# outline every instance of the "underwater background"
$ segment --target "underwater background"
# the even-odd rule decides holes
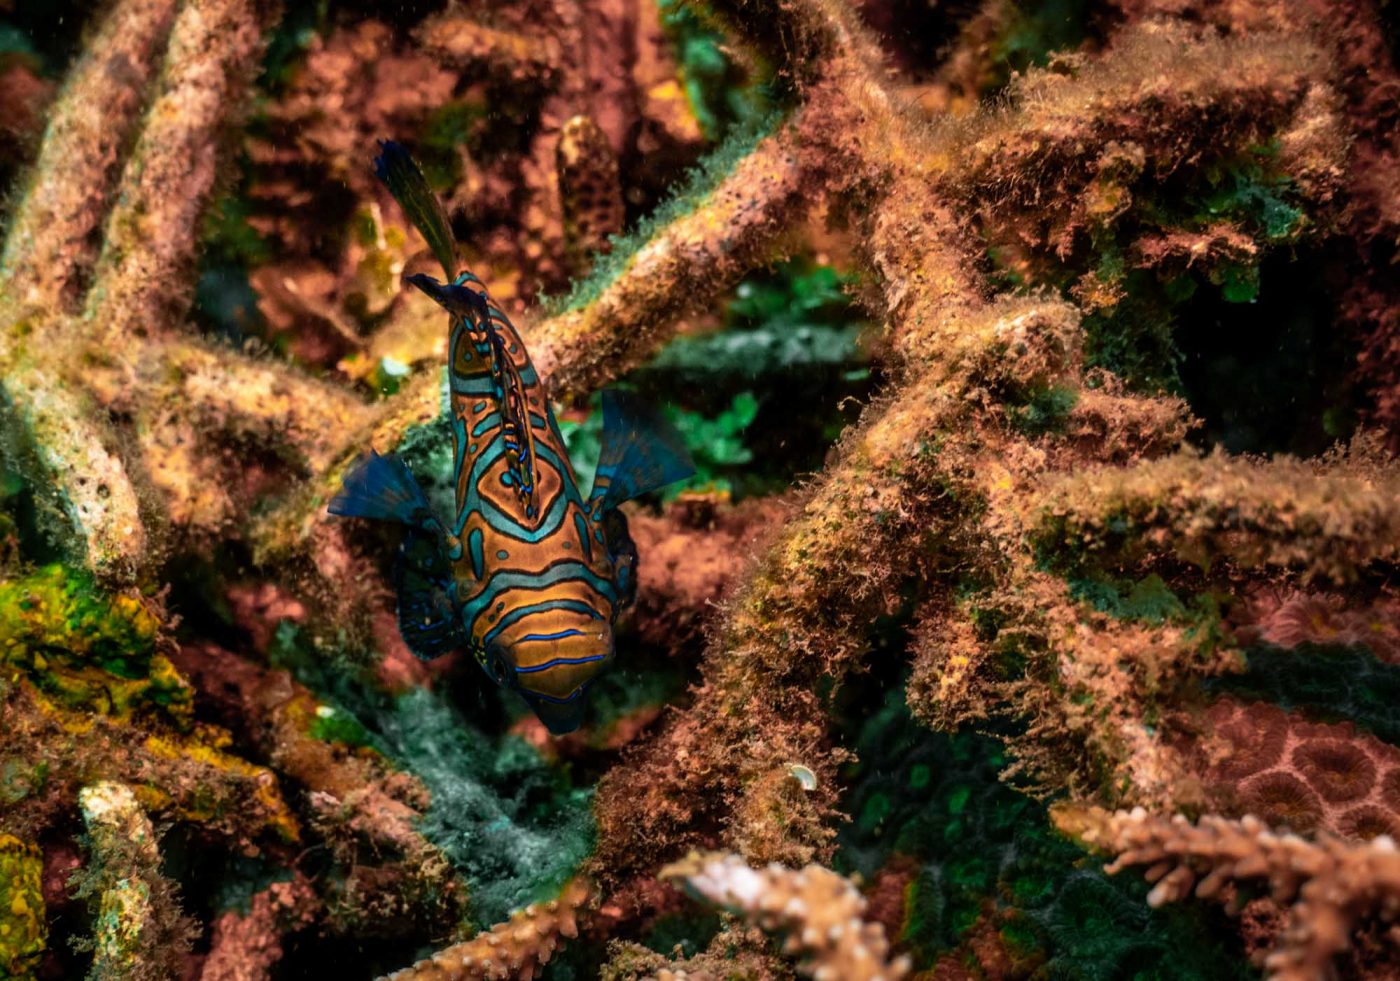
[[[1390,0],[470,0],[0,0],[0,978],[249,981],[302,978],[790,979],[1400,978],[1400,71],[1400,6]],[[380,139],[408,146],[444,205],[462,258],[518,327],[548,389],[582,487],[598,465],[603,387],[622,385],[662,408],[697,465],[694,477],[625,507],[639,555],[637,605],[618,625],[617,663],[591,687],[583,728],[558,738],[460,653],[420,662],[401,639],[394,604],[395,529],[326,514],[346,470],[369,448],[401,455],[442,514],[453,513],[452,419],[446,408],[447,317],[403,277],[433,269],[428,246],[372,171]]]

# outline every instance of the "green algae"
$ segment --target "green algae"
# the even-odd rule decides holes
[[[155,651],[161,623],[144,602],[129,593],[103,593],[88,573],[52,564],[25,576],[0,581],[0,662],[23,672],[37,688],[63,706],[125,718],[140,714],[156,714],[185,727],[192,718],[192,690],[166,658]]]
[[[701,4],[671,0],[658,0],[657,5],[663,29],[672,46],[680,71],[681,81],[690,107],[705,136],[710,140],[721,139],[734,127],[750,123],[767,111],[768,101],[762,85],[751,77],[732,56],[727,37],[713,23]]]

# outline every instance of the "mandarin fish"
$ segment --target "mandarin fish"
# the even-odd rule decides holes
[[[398,523],[404,528],[394,572],[400,630],[411,651],[424,660],[466,648],[496,682],[519,693],[553,734],[567,733],[580,725],[587,688],[614,659],[613,624],[635,596],[637,552],[619,504],[693,474],[693,466],[677,432],[637,397],[624,391],[604,390],[602,450],[591,494],[583,497],[545,390],[517,331],[474,274],[459,270],[455,246],[445,212],[405,148],[385,141],[375,169],[428,244],[447,275],[444,283],[420,273],[407,279],[449,312],[448,376],[454,452],[455,512],[448,521],[434,511],[404,460],[371,452],[351,467],[329,513]]]

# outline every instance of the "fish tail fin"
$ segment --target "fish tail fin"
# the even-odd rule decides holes
[[[381,456],[371,449],[368,454],[361,457],[344,476],[341,489],[329,502],[328,512],[335,515],[396,522],[420,528],[435,522],[431,508],[421,487],[403,460],[396,455]]]
[[[455,243],[447,215],[439,199],[429,187],[421,170],[406,149],[399,143],[392,141],[380,141],[381,150],[374,162],[376,175],[388,188],[407,216],[422,234],[450,280],[458,274]]]
[[[695,474],[694,465],[679,433],[655,408],[633,393],[616,389],[606,389],[602,396],[604,423],[601,451],[591,499],[595,501],[601,499],[603,512],[615,508],[623,502]]]

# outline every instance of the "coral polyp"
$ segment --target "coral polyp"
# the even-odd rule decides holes
[[[1111,0],[1105,4],[673,0],[277,4],[274,0],[127,0],[66,6],[0,2],[0,618],[0,974],[22,978],[750,978],[1374,978],[1398,970],[1400,705],[1400,288],[1400,87],[1394,7],[1377,0]],[[416,162],[413,188],[381,186],[370,164],[378,152]],[[667,445],[636,443],[640,404]],[[570,702],[534,713],[513,689]]]

